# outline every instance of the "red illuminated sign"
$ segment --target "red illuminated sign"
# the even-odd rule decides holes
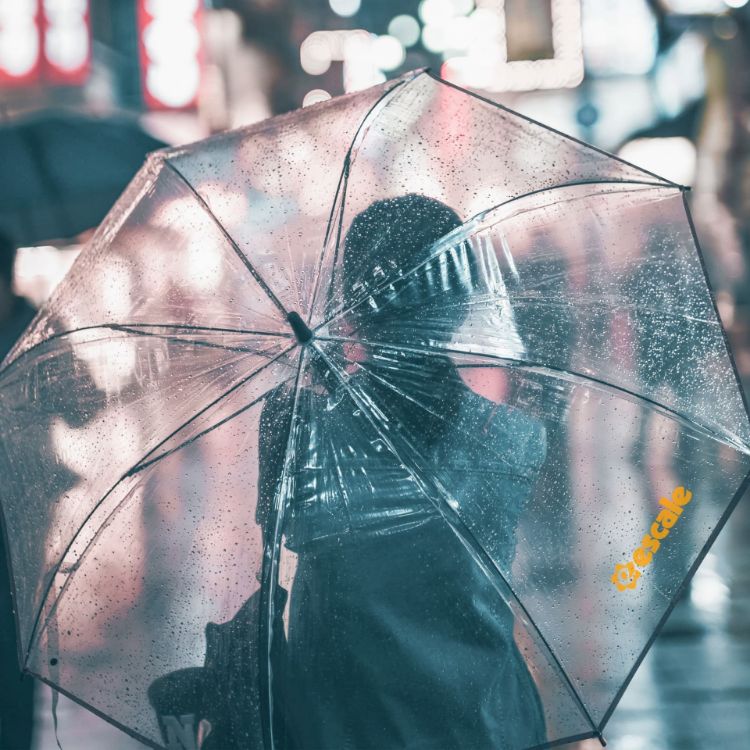
[[[42,27],[44,74],[45,79],[52,83],[66,85],[79,85],[84,83],[89,74],[91,62],[91,35],[89,15],[89,0],[42,0]]]
[[[189,109],[197,105],[200,86],[203,53],[201,38],[202,0],[138,0],[138,30],[142,88],[145,102],[151,109]]]
[[[63,85],[82,85],[88,77],[91,63],[91,36],[89,16],[89,0],[0,0],[0,86],[7,87],[26,86],[35,84],[42,80],[49,83]]]
[[[0,0],[0,86],[22,86],[37,82],[40,76],[41,64],[40,0]]]

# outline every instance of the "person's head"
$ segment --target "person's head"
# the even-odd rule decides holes
[[[410,394],[410,399],[395,395],[394,388],[385,387],[377,398],[380,407],[396,422],[419,434],[426,445],[439,442],[449,429],[457,403],[456,389],[464,387],[452,362],[447,356],[435,356],[434,341],[447,342],[464,320],[468,309],[467,298],[476,290],[479,273],[473,254],[465,243],[458,243],[436,252],[435,243],[463,223],[456,212],[437,200],[420,195],[411,194],[375,202],[354,218],[345,239],[341,284],[344,306],[353,306],[345,325],[352,333],[357,360],[367,359],[371,368],[386,368],[386,381],[398,382],[397,392]],[[426,410],[415,405],[427,401],[440,406]],[[416,353],[424,345],[432,348],[432,353]],[[368,386],[378,390],[377,377]]]
[[[416,194],[376,201],[353,219],[345,240],[342,277],[343,297],[347,305],[369,296],[366,302],[357,308],[352,323],[364,334],[394,325],[404,330],[430,319],[445,331],[446,327],[454,330],[464,321],[466,306],[460,304],[476,286],[477,268],[471,252],[463,243],[430,257],[434,243],[462,224],[461,219],[451,208],[437,200]]]

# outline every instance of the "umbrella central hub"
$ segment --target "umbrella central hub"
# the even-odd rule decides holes
[[[304,345],[313,339],[313,332],[305,323],[297,311],[292,311],[287,314],[287,319],[299,343]]]

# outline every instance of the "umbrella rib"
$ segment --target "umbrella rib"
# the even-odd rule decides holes
[[[246,346],[232,346],[215,342],[180,338],[179,336],[148,332],[130,328],[126,326],[117,326],[114,330],[130,333],[136,336],[156,338],[172,343],[181,344],[186,344],[198,347],[219,349],[234,352],[241,352],[257,354],[263,354],[264,350],[253,348]],[[288,340],[292,337],[278,333],[278,338]]]
[[[357,394],[340,371],[322,349],[314,340],[311,344],[363,414],[383,442],[405,468],[420,489],[436,508],[441,516],[445,520],[502,597],[506,596],[505,589],[535,632],[576,706],[588,723],[595,736],[600,736],[597,726],[579,694],[551,646],[503,573],[453,508],[451,494],[435,479],[432,484],[432,489],[436,490],[439,500],[435,501],[430,491],[431,485],[424,480],[420,472],[414,468],[411,461],[405,461],[402,454],[398,451],[387,433],[380,428],[369,407]],[[410,452],[415,452],[407,442],[406,447]],[[497,578],[501,581],[502,585],[498,585]]]
[[[347,154],[343,173],[343,189],[337,223],[336,239],[334,245],[334,256],[331,271],[331,278],[329,282],[329,291],[333,289],[337,259],[339,255],[343,218],[346,205],[347,189],[350,167],[350,155]],[[325,243],[321,255],[313,298],[310,305],[310,312],[308,318],[308,325],[311,321],[315,310],[315,304],[317,300],[320,283],[323,271],[322,268],[326,253]],[[327,238],[330,227],[329,227],[326,233]]]
[[[521,369],[576,383],[584,383],[588,386],[604,392],[615,391],[636,402],[644,402],[677,423],[706,434],[713,440],[731,447],[741,453],[750,455],[750,447],[730,434],[724,434],[683,414],[676,410],[649,397],[613,383],[573,370],[523,359],[507,357],[492,353],[466,351],[450,347],[444,347],[439,350],[410,345],[392,344],[385,342],[360,340],[346,337],[318,336],[316,340],[347,343],[365,344],[393,351],[406,352],[432,357],[443,357],[447,355],[463,356],[472,359],[489,359],[511,369]],[[483,364],[470,365],[475,367],[492,366],[487,363]]]
[[[219,428],[254,406],[267,396],[267,391],[260,396],[247,404],[239,408],[227,416],[198,433],[187,439],[178,445],[159,455],[149,460],[143,459],[123,476],[123,479],[139,473],[188,446],[200,439],[211,432]],[[291,378],[287,378],[276,386],[276,388],[282,385]]]
[[[472,231],[488,213],[499,209],[516,202],[542,193],[588,185],[635,185],[643,188],[668,189],[673,186],[654,182],[631,180],[579,180],[535,189],[513,197],[479,212],[433,243],[432,249],[425,259],[398,277],[397,281],[402,282],[417,272],[440,255],[468,239],[465,235],[459,240],[454,239]],[[363,304],[370,298],[395,282],[394,278],[381,283],[363,297],[353,302],[347,307],[334,312],[315,328],[316,330],[349,313]],[[681,186],[674,186],[683,192],[688,189]],[[499,224],[505,219],[498,219],[492,226]],[[632,192],[627,188],[624,192]]]
[[[280,542],[285,510],[284,499],[291,464],[295,425],[301,390],[299,386],[305,354],[303,349],[298,364],[294,385],[294,401],[290,415],[289,428],[285,446],[284,461],[277,491],[269,515],[275,514],[272,536],[268,537],[268,530],[264,530],[264,550],[260,586],[261,593],[260,614],[258,627],[259,639],[265,659],[260,664],[262,688],[265,692],[265,699],[261,694],[261,709],[265,722],[261,721],[264,740],[267,736],[269,750],[275,749],[274,734],[272,680],[272,671],[270,667],[273,633],[273,622],[276,588],[278,584],[278,566]],[[265,701],[265,711],[262,709]]]
[[[209,332],[243,334],[284,338],[288,338],[286,334],[255,330],[207,327],[176,324],[135,323],[109,324],[105,323],[77,328],[56,333],[26,349],[16,357],[0,368],[0,376],[22,359],[47,343],[79,333],[100,329],[129,332],[135,335],[135,331],[129,331],[128,329],[162,328],[170,330],[183,330],[197,332]],[[149,335],[144,333],[140,335]]]
[[[409,81],[401,80],[383,92],[366,113],[357,128],[344,158],[344,163],[331,206],[322,248],[317,266],[316,280],[309,308],[308,325],[314,312],[320,286],[323,264],[327,254],[329,241],[338,204],[337,236],[334,248],[334,269],[340,246],[340,242],[350,168],[354,150],[365,126],[383,104],[385,99],[398,88]],[[341,195],[341,204],[337,203]]]
[[[173,165],[169,159],[165,159],[163,163],[169,168],[188,189],[225,239],[230,245],[240,260],[271,301],[283,315],[285,320],[289,313],[273,291],[227,231],[223,225],[213,213],[205,200],[179,170]]]
[[[376,382],[428,414],[444,422],[447,420],[444,415],[427,406],[414,397],[405,392],[400,389],[386,378],[378,374],[371,368],[361,362],[357,362],[358,367]],[[462,430],[463,436],[470,442],[474,443],[477,447],[482,448],[486,447],[482,441]],[[498,459],[505,465],[507,474],[507,469],[510,465],[507,459],[499,454],[495,454]]]
[[[46,602],[51,590],[56,576],[65,558],[81,532],[97,510],[123,481],[133,475],[133,470],[150,457],[173,437],[205,413],[214,406],[296,347],[296,343],[285,349],[272,359],[247,375],[226,391],[215,398],[190,418],[184,422],[152,448],[132,467],[125,472],[95,504],[86,516],[61,555],[59,560],[53,568],[31,631],[25,655],[25,663],[28,661]],[[41,630],[46,626],[68,584],[67,579],[52,605],[48,615]]]

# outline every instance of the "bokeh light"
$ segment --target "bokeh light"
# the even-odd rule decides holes
[[[399,40],[403,46],[407,48],[413,46],[419,41],[420,33],[420,25],[415,17],[408,15],[400,15],[393,18],[388,25],[388,34]]]
[[[327,100],[331,98],[331,94],[323,89],[313,89],[306,94],[303,100],[303,107],[306,107]]]
[[[361,0],[329,0],[330,7],[333,12],[342,17],[350,17],[355,15],[360,10]]]

